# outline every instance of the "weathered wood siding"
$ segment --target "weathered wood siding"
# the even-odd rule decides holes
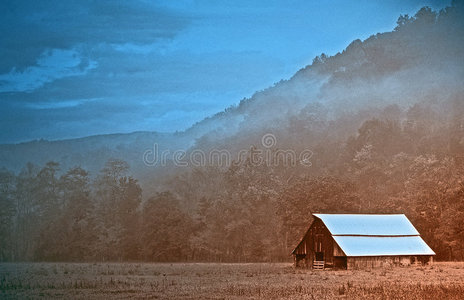
[[[374,256],[370,257],[347,257],[347,269],[353,270],[356,269],[365,269],[382,267],[399,266],[407,266],[415,262],[418,262],[422,264],[430,264],[434,262],[432,256]]]
[[[313,261],[316,259],[316,252],[323,252],[323,259],[327,265],[332,266],[334,262],[334,255],[335,251],[339,256],[344,255],[343,252],[334,241],[330,233],[326,227],[320,219],[316,218],[308,230],[302,241],[298,246],[294,254],[296,254],[296,259],[303,259],[305,260],[304,264],[307,266],[311,266]]]
[[[334,242],[334,247],[333,256],[346,256],[342,249],[340,248],[336,242]]]

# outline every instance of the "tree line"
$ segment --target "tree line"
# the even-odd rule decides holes
[[[142,198],[142,190],[137,180],[131,176],[128,163],[117,159],[108,160],[98,174],[92,176],[80,166],[61,171],[58,163],[50,162],[41,167],[28,163],[18,175],[2,168],[0,175],[0,260],[5,261],[287,261],[291,251],[309,225],[312,212],[339,213],[405,213],[437,254],[437,260],[464,259],[464,164],[463,159],[464,121],[459,113],[447,123],[442,123],[439,118],[429,118],[435,110],[423,103],[403,111],[397,107],[389,107],[362,123],[355,134],[344,140],[335,138],[329,131],[346,126],[346,120],[328,121],[322,114],[314,115],[303,114],[288,120],[288,126],[281,125],[275,133],[283,139],[286,147],[298,148],[302,141],[308,140],[315,152],[312,166],[260,165],[253,164],[248,156],[243,163],[226,166],[206,166],[180,170],[167,177],[161,189],[153,195]],[[453,108],[459,112],[462,107],[457,103]],[[405,119],[391,117],[405,115]]]

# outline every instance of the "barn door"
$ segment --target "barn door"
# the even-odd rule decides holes
[[[324,257],[322,241],[323,239],[322,235],[317,235],[315,241],[315,260],[318,261],[324,261]]]

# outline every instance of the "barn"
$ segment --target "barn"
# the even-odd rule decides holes
[[[307,267],[315,269],[333,268],[350,269],[360,269],[395,265],[428,264],[433,262],[434,251],[425,243],[416,229],[404,214],[313,214],[313,220],[308,230],[292,253],[294,257],[294,263],[296,267]]]

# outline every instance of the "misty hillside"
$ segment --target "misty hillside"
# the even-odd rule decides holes
[[[446,104],[462,100],[463,89],[464,39],[462,8],[455,7],[444,10],[439,14],[423,7],[414,17],[401,16],[394,31],[373,35],[364,41],[355,40],[342,52],[330,57],[323,54],[315,58],[312,64],[303,68],[288,80],[284,80],[265,90],[257,92],[249,99],[243,99],[240,103],[196,124],[184,132],[172,134],[166,133],[142,132],[96,136],[62,141],[35,141],[14,145],[0,145],[0,166],[18,173],[28,161],[41,166],[51,160],[59,162],[63,170],[78,165],[88,169],[94,176],[109,158],[118,158],[129,162],[133,174],[144,185],[156,179],[157,169],[143,165],[143,153],[155,143],[159,145],[160,151],[168,149],[173,151],[192,147],[206,149],[221,147],[234,151],[259,143],[261,134],[274,130],[278,135],[279,146],[284,146],[285,141],[292,144],[289,139],[297,140],[301,143],[300,147],[314,147],[318,139],[310,139],[298,131],[298,124],[309,118],[321,119],[320,128],[325,134],[341,140],[353,135],[364,121],[377,116],[385,109],[395,104],[401,109],[406,109],[423,100],[441,110],[454,110]],[[393,108],[391,118],[404,120],[405,115],[399,115]],[[335,125],[329,122],[347,120],[343,125]],[[328,131],[328,124],[339,127]],[[441,116],[453,117],[444,112]]]

